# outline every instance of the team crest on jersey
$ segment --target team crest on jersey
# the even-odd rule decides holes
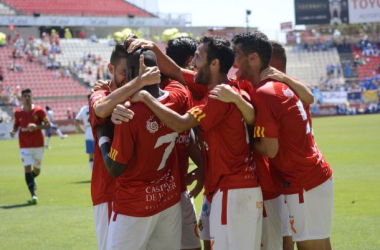
[[[161,122],[158,122],[155,118],[155,116],[151,116],[147,121],[146,127],[147,129],[150,133],[156,133],[161,126],[162,128],[162,124],[158,124]]]
[[[283,86],[282,89],[284,95],[289,98],[293,98],[294,95],[293,91],[289,88],[285,88],[285,86]]]
[[[38,115],[36,113],[33,117],[33,119],[37,121],[38,119]]]

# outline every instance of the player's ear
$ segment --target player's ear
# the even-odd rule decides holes
[[[115,74],[114,73],[114,67],[110,62],[108,65],[108,69],[111,75]]]

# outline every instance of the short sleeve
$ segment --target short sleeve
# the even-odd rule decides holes
[[[119,125],[115,125],[114,134],[114,138],[112,144],[111,149],[108,155],[113,161],[126,165],[132,157],[134,153],[134,139],[131,127],[132,121],[127,123],[123,123]]]
[[[199,100],[204,98],[208,93],[209,92],[207,87],[203,85],[195,83],[195,75],[198,74],[194,71],[183,69],[182,70],[183,76],[185,80],[190,91],[195,99]]]
[[[84,111],[84,107],[83,106],[77,114],[75,118],[75,120],[80,120],[78,121],[82,120],[82,115]]]
[[[99,90],[92,94],[89,101],[89,105],[90,121],[91,126],[99,125],[103,125],[107,119],[108,118],[102,118],[98,117],[95,113],[95,109],[96,105],[102,101],[102,99],[106,97],[109,93],[109,91],[103,90]]]
[[[41,109],[38,109],[37,113],[40,120],[43,121],[47,115],[44,109],[40,108]]]
[[[257,98],[256,102],[257,104],[257,109],[256,120],[254,130],[254,138],[278,138],[279,134],[280,124],[279,120],[282,114],[281,99],[277,98],[274,92],[268,90],[266,87],[265,89],[258,91],[254,98]]]
[[[221,122],[224,119],[228,119],[228,115],[232,104],[225,103],[214,99],[209,98],[207,102],[204,104],[196,106],[191,109],[186,113],[188,113],[198,120],[198,121],[204,130],[206,131],[210,129]]]
[[[182,110],[187,109],[188,105],[188,100],[187,91],[185,87],[181,84],[175,81],[173,81],[165,87],[165,91],[169,92],[169,96],[168,100],[165,104],[165,106],[177,112],[181,111]]]

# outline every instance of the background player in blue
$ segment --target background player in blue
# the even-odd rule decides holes
[[[75,119],[79,127],[85,134],[86,148],[86,152],[89,156],[89,164],[91,171],[93,166],[94,152],[94,138],[92,132],[91,126],[89,120],[90,116],[89,115],[89,106],[88,104],[84,106],[83,106],[78,113]],[[88,99],[89,99],[91,95],[88,95]]]

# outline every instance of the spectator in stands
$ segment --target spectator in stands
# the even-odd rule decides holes
[[[23,71],[23,65],[21,63],[17,63],[15,67],[15,70],[19,72]]]
[[[15,69],[14,63],[15,62],[11,61],[9,66],[9,70],[14,71]]]
[[[76,116],[74,116],[73,118],[72,113],[70,106],[67,110],[67,119],[71,120],[72,119]]]
[[[98,41],[98,40],[97,36],[93,33],[90,38],[91,41],[95,43],[99,42]]]
[[[82,30],[79,34],[79,38],[84,39],[86,38],[86,33]]]
[[[64,35],[65,39],[72,39],[72,35],[69,29],[70,28],[65,28],[65,34]]]
[[[3,82],[4,78],[4,75],[3,68],[4,67],[0,66],[0,82]]]

